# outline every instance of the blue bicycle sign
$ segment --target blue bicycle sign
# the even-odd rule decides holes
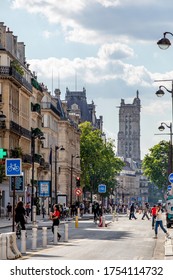
[[[21,174],[21,159],[16,158],[12,158],[8,159],[7,157],[5,166],[6,168],[5,167],[6,171],[6,176],[20,176]]]

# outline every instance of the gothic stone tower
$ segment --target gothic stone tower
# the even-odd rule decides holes
[[[134,99],[132,104],[125,104],[124,99],[121,99],[121,103],[119,109],[119,122],[118,143],[118,150],[117,152],[118,156],[122,157],[125,159],[130,158],[136,162],[136,163],[140,163],[141,162],[140,149],[140,110],[141,108],[139,96],[139,91]]]

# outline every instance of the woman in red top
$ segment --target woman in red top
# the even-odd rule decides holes
[[[156,217],[156,212],[157,208],[156,205],[154,205],[151,210],[152,218],[152,229],[154,229],[154,225]]]
[[[53,214],[52,212],[50,217],[53,222],[52,227],[52,231],[54,234],[54,226],[59,226],[60,220],[60,212],[59,207],[56,203],[53,207],[54,211]],[[58,241],[60,240],[61,236],[58,232]]]

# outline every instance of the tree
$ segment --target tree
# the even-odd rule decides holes
[[[142,163],[142,168],[144,172],[144,175],[148,177],[150,181],[154,183],[160,189],[166,186],[168,182],[168,173],[169,167],[168,169],[169,159],[169,152],[170,146],[169,142],[165,141],[162,141],[157,144],[148,150],[151,152],[145,156]]]
[[[110,140],[105,144],[102,138],[102,132],[98,129],[93,129],[93,128],[90,122],[85,122],[79,125],[81,131],[80,144],[81,169],[82,173],[81,174],[81,182],[85,187],[85,191],[87,190],[94,193],[98,193],[98,185],[102,183],[107,186],[107,191],[106,195],[111,192],[111,188],[115,187],[116,182],[115,177],[117,173],[119,173],[124,165],[123,161],[116,157],[114,151],[114,146],[113,141]]]

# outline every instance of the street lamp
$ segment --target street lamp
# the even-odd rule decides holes
[[[157,96],[160,97],[161,97],[165,94],[163,90],[161,89],[164,88],[167,92],[171,93],[172,103],[172,120],[170,124],[170,126],[169,126],[164,123],[169,129],[170,127],[170,138],[171,136],[170,143],[170,157],[171,157],[170,161],[170,165],[171,171],[170,169],[171,173],[173,171],[172,168],[172,132],[173,116],[173,80],[171,80],[172,84],[172,86],[171,90],[168,89],[164,86],[163,85],[159,86],[159,90],[156,93]],[[164,127],[162,124],[159,128],[159,130],[163,130],[164,128]],[[169,80],[161,80],[164,81],[171,81]]]
[[[57,155],[58,157],[57,152],[59,151],[63,151],[66,149],[62,146],[58,147],[59,146],[55,146],[55,202],[57,205]]]
[[[170,125],[165,124],[167,123],[162,122],[158,129],[161,131],[163,131],[165,128],[165,126],[169,128],[170,130],[170,151],[169,158],[170,156],[169,161],[169,165],[168,174],[169,174],[173,171],[172,164],[172,154],[173,156],[172,149],[172,123],[170,123]]]
[[[34,167],[35,151],[35,141],[38,137],[41,140],[45,139],[43,135],[43,132],[38,128],[36,128],[31,130],[31,157],[32,167],[32,171],[31,188],[32,191],[31,196],[31,221],[33,221],[33,213],[34,197]]]
[[[73,183],[73,158],[79,158],[81,157],[77,154],[75,155],[71,154],[71,181],[70,196],[70,206],[72,210],[72,197]]]
[[[157,42],[158,45],[160,49],[164,50],[168,49],[171,45],[171,43],[169,39],[167,38],[166,37],[167,34],[169,34],[173,36],[173,33],[169,32],[164,32],[163,35],[164,37]]]

